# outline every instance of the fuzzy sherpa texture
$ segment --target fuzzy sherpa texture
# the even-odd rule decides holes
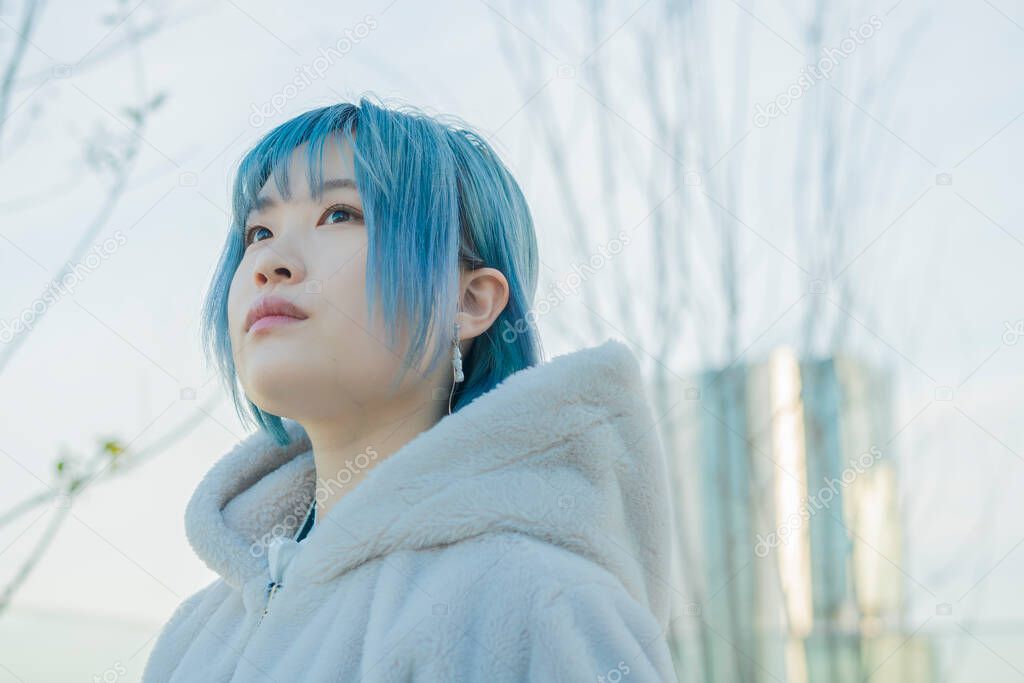
[[[308,438],[298,422],[284,420],[295,442],[282,448],[258,431],[241,442],[213,466],[198,486],[185,512],[187,536],[198,556],[220,576],[182,602],[163,628],[146,663],[142,681],[356,681],[384,683],[412,681],[676,681],[665,635],[669,618],[669,546],[672,526],[665,457],[634,354],[623,343],[613,340],[557,357],[514,374],[455,414],[448,415],[375,466],[316,523],[291,557],[281,586],[269,597],[268,539],[293,537],[315,493],[316,472]]]

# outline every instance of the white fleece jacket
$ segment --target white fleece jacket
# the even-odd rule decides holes
[[[365,479],[344,495],[299,544],[293,540],[314,497],[316,473],[308,438],[296,421],[284,420],[295,442],[282,448],[257,431],[217,461],[195,490],[185,514],[187,535],[196,553],[220,577],[183,601],[160,632],[143,673],[143,682],[184,681],[360,681],[366,683],[442,681],[676,681],[665,636],[669,615],[669,545],[672,528],[666,464],[635,356],[621,341],[609,340],[517,372],[461,410],[445,417],[369,470]]]

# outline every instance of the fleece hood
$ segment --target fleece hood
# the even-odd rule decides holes
[[[562,355],[513,374],[455,414],[448,415],[371,468],[363,480],[343,496],[311,530],[289,568],[291,581],[327,583],[360,565],[396,551],[430,549],[488,533],[517,532],[581,555],[617,576],[633,598],[649,609],[664,628],[670,615],[668,594],[672,519],[667,468],[654,417],[645,396],[639,364],[627,346],[613,339],[599,345]],[[262,586],[268,571],[267,538],[295,535],[315,494],[316,472],[309,439],[297,421],[284,422],[293,442],[281,447],[262,431],[252,434],[219,459],[196,488],[185,512],[187,537],[198,556],[227,583],[238,588],[251,582]]]

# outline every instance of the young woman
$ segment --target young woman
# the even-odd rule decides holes
[[[530,212],[518,185],[487,143],[462,124],[406,107],[392,109],[363,98],[303,113],[266,134],[242,160],[234,185],[232,226],[205,304],[203,338],[241,416],[259,429],[218,460],[196,489],[185,513],[187,535],[196,553],[219,577],[181,603],[159,634],[143,673],[143,681],[675,681],[668,649],[670,513],[665,463],[634,355],[617,340],[542,361],[530,308],[537,281],[538,255]]]

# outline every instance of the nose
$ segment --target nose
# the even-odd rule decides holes
[[[262,250],[254,267],[254,282],[260,286],[282,282],[298,283],[305,279],[305,270],[298,260],[282,253],[279,249],[268,248]]]

